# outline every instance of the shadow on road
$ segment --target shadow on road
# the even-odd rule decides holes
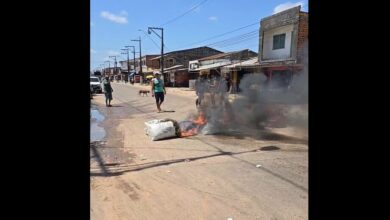
[[[224,140],[228,138],[240,139],[251,138],[256,139],[254,140],[271,141],[277,141],[282,143],[293,144],[308,144],[308,140],[307,139],[290,136],[276,133],[265,129],[263,130],[251,130],[253,131],[245,130],[247,131],[242,130],[238,132],[223,132],[212,135],[218,140]]]
[[[99,142],[91,142],[90,145],[90,149],[92,150],[93,156],[90,156],[94,158],[95,158],[101,170],[101,174],[106,175],[110,174],[109,173],[109,172],[104,164],[103,158],[101,156],[97,148],[101,143]]]
[[[91,171],[90,174],[91,177],[104,177],[119,176],[125,173],[130,172],[134,172],[157,167],[163,166],[167,166],[173,164],[201,160],[214,157],[224,156],[228,156],[246,163],[254,167],[257,165],[237,157],[234,156],[242,154],[257,152],[263,149],[262,148],[251,150],[239,152],[230,152],[224,151],[217,147],[213,146],[220,152],[218,153],[204,156],[183,158],[170,160],[158,161],[141,164],[125,164],[121,165],[121,164],[110,165],[114,167],[107,169],[108,165],[101,162],[99,164],[100,172]],[[308,190],[304,187],[264,167],[259,168],[266,172],[287,182],[307,192]],[[274,146],[269,146],[269,148],[274,148]]]
[[[158,161],[141,164],[127,165],[114,167],[117,169],[113,172],[110,171],[112,170],[107,170],[106,166],[108,166],[102,162],[98,163],[99,167],[102,172],[98,173],[94,172],[90,172],[91,176],[106,176],[119,175],[123,174],[127,172],[132,172],[161,166],[165,166],[173,164],[178,163],[193,161],[205,159],[214,157],[230,155],[235,155],[247,153],[254,152],[258,151],[260,149],[256,149],[254,150],[239,152],[229,152],[223,151],[219,153],[204,156],[183,158],[171,160]]]

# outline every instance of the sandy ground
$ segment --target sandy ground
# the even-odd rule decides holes
[[[150,88],[144,86],[113,83],[114,93],[113,108],[104,107],[104,95],[96,95],[92,101],[106,118],[100,125],[106,129],[107,135],[103,141],[91,147],[91,220],[140,219],[150,220],[159,219],[283,219],[308,219],[308,156],[307,133],[291,128],[270,129],[267,135],[263,135],[259,138],[243,135],[201,135],[185,138],[175,138],[159,141],[151,141],[144,131],[144,122],[153,119],[171,118],[177,120],[184,120],[189,113],[195,111],[195,93],[186,89],[168,88],[166,99],[162,108],[176,112],[157,113],[153,98],[138,95],[139,88]]]

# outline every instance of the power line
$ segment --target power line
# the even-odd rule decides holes
[[[258,37],[258,29],[251,31],[240,35],[229,38],[206,45],[204,46],[208,46],[215,45],[215,47],[224,48],[222,47],[227,47],[244,42],[252,39]],[[256,22],[230,31],[217,35],[201,41],[197,42],[197,43],[220,37],[248,27],[258,24],[260,22]],[[164,43],[163,47],[167,49],[166,53],[170,53],[168,51],[172,52],[166,45],[166,43]],[[144,32],[146,36],[148,36],[155,44],[159,49],[160,47]]]
[[[232,45],[235,44],[249,40],[256,38],[258,37],[256,36],[249,36],[244,38],[233,40],[235,41],[231,41],[224,43],[218,44],[212,47],[224,47],[228,45]]]
[[[238,47],[238,45],[242,44],[241,43],[241,42],[237,44],[224,46],[223,48],[226,50],[226,48],[233,48],[237,47],[239,49],[240,48],[248,48],[248,49],[255,46],[259,47],[258,46],[258,42],[256,43],[252,43],[244,45],[245,46],[239,46],[239,48]],[[255,52],[256,52],[258,48],[256,48]]]
[[[226,40],[219,41],[209,44],[205,45],[208,46],[213,46],[221,44],[223,44],[236,41],[236,40],[240,40],[245,38],[254,36],[258,36],[258,30],[253,30],[255,31],[248,32],[240,35],[225,39]]]
[[[214,47],[222,48],[237,44],[247,41],[252,39],[257,38],[257,36],[253,36],[253,37],[248,38],[238,41],[228,44],[217,46]]]
[[[201,5],[207,2],[209,0],[203,0],[203,1],[199,3],[193,7],[189,10],[182,14],[172,19],[161,25],[159,26],[164,26],[177,20],[187,14],[199,7]]]
[[[209,40],[223,36],[237,31],[254,25],[259,24],[259,22],[257,22],[247,25],[244,26],[227,32],[213,36],[209,38],[199,41],[197,41],[197,42],[185,45],[186,46],[191,46],[195,44],[201,43]]]
[[[158,49],[160,49],[160,47],[148,34],[144,31],[143,30],[139,29],[140,30],[143,32],[144,32],[144,36],[146,36],[155,44]]]

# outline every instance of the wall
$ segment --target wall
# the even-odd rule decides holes
[[[300,5],[265,18],[261,19],[260,23],[259,36],[259,60],[260,62],[268,60],[287,59],[285,58],[296,60],[297,56],[297,52],[298,26],[300,18]],[[273,41],[273,35],[276,34],[281,33],[286,31],[286,40],[285,49],[277,50],[272,51]]]
[[[146,65],[149,72],[150,69],[158,69],[160,68],[160,64],[159,62],[161,61],[157,60],[149,60],[153,58],[153,57],[148,58],[150,57],[148,57],[146,61]]]
[[[308,13],[301,12],[300,15],[299,23],[298,28],[298,32],[297,55],[297,59],[298,63],[303,63],[304,56],[308,49],[307,45],[308,43]]]
[[[263,43],[264,43],[263,48],[263,60],[269,60],[286,59],[291,58],[292,52],[291,54],[292,33],[293,29],[293,25],[286,25],[288,26],[280,27],[275,29],[269,30],[264,32]],[[282,34],[286,33],[285,43],[285,47],[286,48],[282,49],[273,50],[273,36],[275,35]]]
[[[120,61],[119,64],[120,62],[121,69],[127,71],[128,67],[127,66],[127,61]]]
[[[190,86],[189,85],[189,74],[187,70],[179,70],[181,71],[176,71],[175,74],[175,86],[184,87]]]
[[[174,51],[169,53],[168,55],[164,56],[164,68],[168,68],[172,66],[179,65],[183,65],[187,69],[189,65],[189,61],[191,61],[210,56],[222,53],[222,52],[216,50],[211,48],[205,47],[199,47],[201,48],[196,48],[179,51]],[[172,64],[168,65],[167,61],[172,58],[174,59],[174,64]]]
[[[231,62],[231,60],[229,59],[215,59],[211,60],[205,60],[200,62],[200,66],[210,65],[213,64],[217,64],[217,63],[222,65],[225,64],[230,64]]]

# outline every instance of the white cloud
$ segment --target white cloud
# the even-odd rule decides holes
[[[306,4],[302,1],[294,3],[291,2],[287,2],[282,4],[277,5],[274,9],[273,14],[275,14],[288,9],[301,5],[302,9],[305,5]]]
[[[219,19],[215,16],[211,16],[210,18],[209,16],[209,20],[213,21],[217,21]]]
[[[128,16],[128,15],[127,11],[123,10],[120,12],[120,15],[124,16]]]
[[[121,15],[116,15],[106,11],[102,11],[101,13],[101,17],[102,17],[113,22],[121,24],[124,24],[128,23],[127,18],[126,16],[122,16],[124,11],[121,12]]]
[[[95,50],[91,48],[90,51],[90,52],[95,54],[96,53],[98,52],[96,51]]]

